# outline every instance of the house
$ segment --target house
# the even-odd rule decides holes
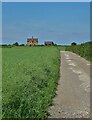
[[[27,38],[27,45],[34,46],[34,45],[38,45],[38,38],[33,38],[33,35],[32,38]]]
[[[44,44],[45,46],[49,46],[54,45],[53,41],[45,41]]]

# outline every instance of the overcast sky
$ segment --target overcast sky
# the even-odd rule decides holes
[[[76,41],[74,42],[80,43],[85,42],[90,40],[90,3],[88,2],[60,2],[62,3],[50,2],[45,3],[39,2],[12,2],[14,3],[7,2],[3,2],[2,5],[2,17],[3,25],[2,23],[3,29],[3,43],[11,44],[17,41],[21,44],[22,43],[26,43],[27,38],[30,37],[35,36],[33,37],[38,37],[39,41],[39,44],[43,44],[45,40],[50,41],[54,41],[54,43],[59,44],[63,44],[63,45],[67,44],[71,44],[71,42]]]

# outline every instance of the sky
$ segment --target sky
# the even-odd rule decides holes
[[[91,2],[91,0],[0,0],[3,2]]]
[[[27,38],[33,37],[37,37],[39,41],[39,44],[44,44],[44,41],[52,41],[57,44],[66,45],[73,43],[71,42],[81,43],[85,42],[90,41],[90,3],[88,2],[3,2],[2,5],[2,38],[3,44],[12,44],[16,42],[16,41],[20,44],[24,43],[25,45],[27,41]]]

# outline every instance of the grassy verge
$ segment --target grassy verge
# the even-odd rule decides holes
[[[48,107],[52,102],[52,98],[53,98],[55,94],[56,84],[57,86],[57,81],[59,78],[59,73],[60,55],[59,50],[55,47],[30,47],[32,48],[25,47],[19,48],[15,47],[17,48],[3,48],[2,50],[3,64],[2,62],[3,67],[2,74],[3,82],[2,80],[3,90],[2,95],[3,95],[2,99],[3,105],[3,118],[46,118],[47,116],[47,111]]]
[[[2,116],[2,48],[0,48],[0,120],[1,120]]]
[[[90,61],[92,61],[92,50],[91,52],[92,46],[92,42],[86,42],[88,43],[79,44],[81,45],[76,45],[66,46],[66,50],[65,48],[66,51],[71,51],[75,53],[80,55],[80,56],[85,58],[86,59]]]

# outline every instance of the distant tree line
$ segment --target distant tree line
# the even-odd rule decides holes
[[[6,44],[0,45],[2,47],[6,48],[6,47],[10,48],[16,46],[27,46],[24,44],[20,44],[17,42],[16,42],[12,44]],[[44,46],[44,44],[40,44],[42,45],[37,45],[40,46]],[[57,46],[57,44],[54,44],[54,46]],[[34,44],[34,46],[35,46],[35,45]]]
[[[25,46],[25,44],[20,44],[17,42],[13,43],[15,44],[4,44],[0,45],[0,46],[5,48],[6,47],[10,48],[16,46]]]
[[[14,46],[25,46],[25,44],[20,44],[20,45],[18,44],[20,43],[16,42],[12,45]]]

